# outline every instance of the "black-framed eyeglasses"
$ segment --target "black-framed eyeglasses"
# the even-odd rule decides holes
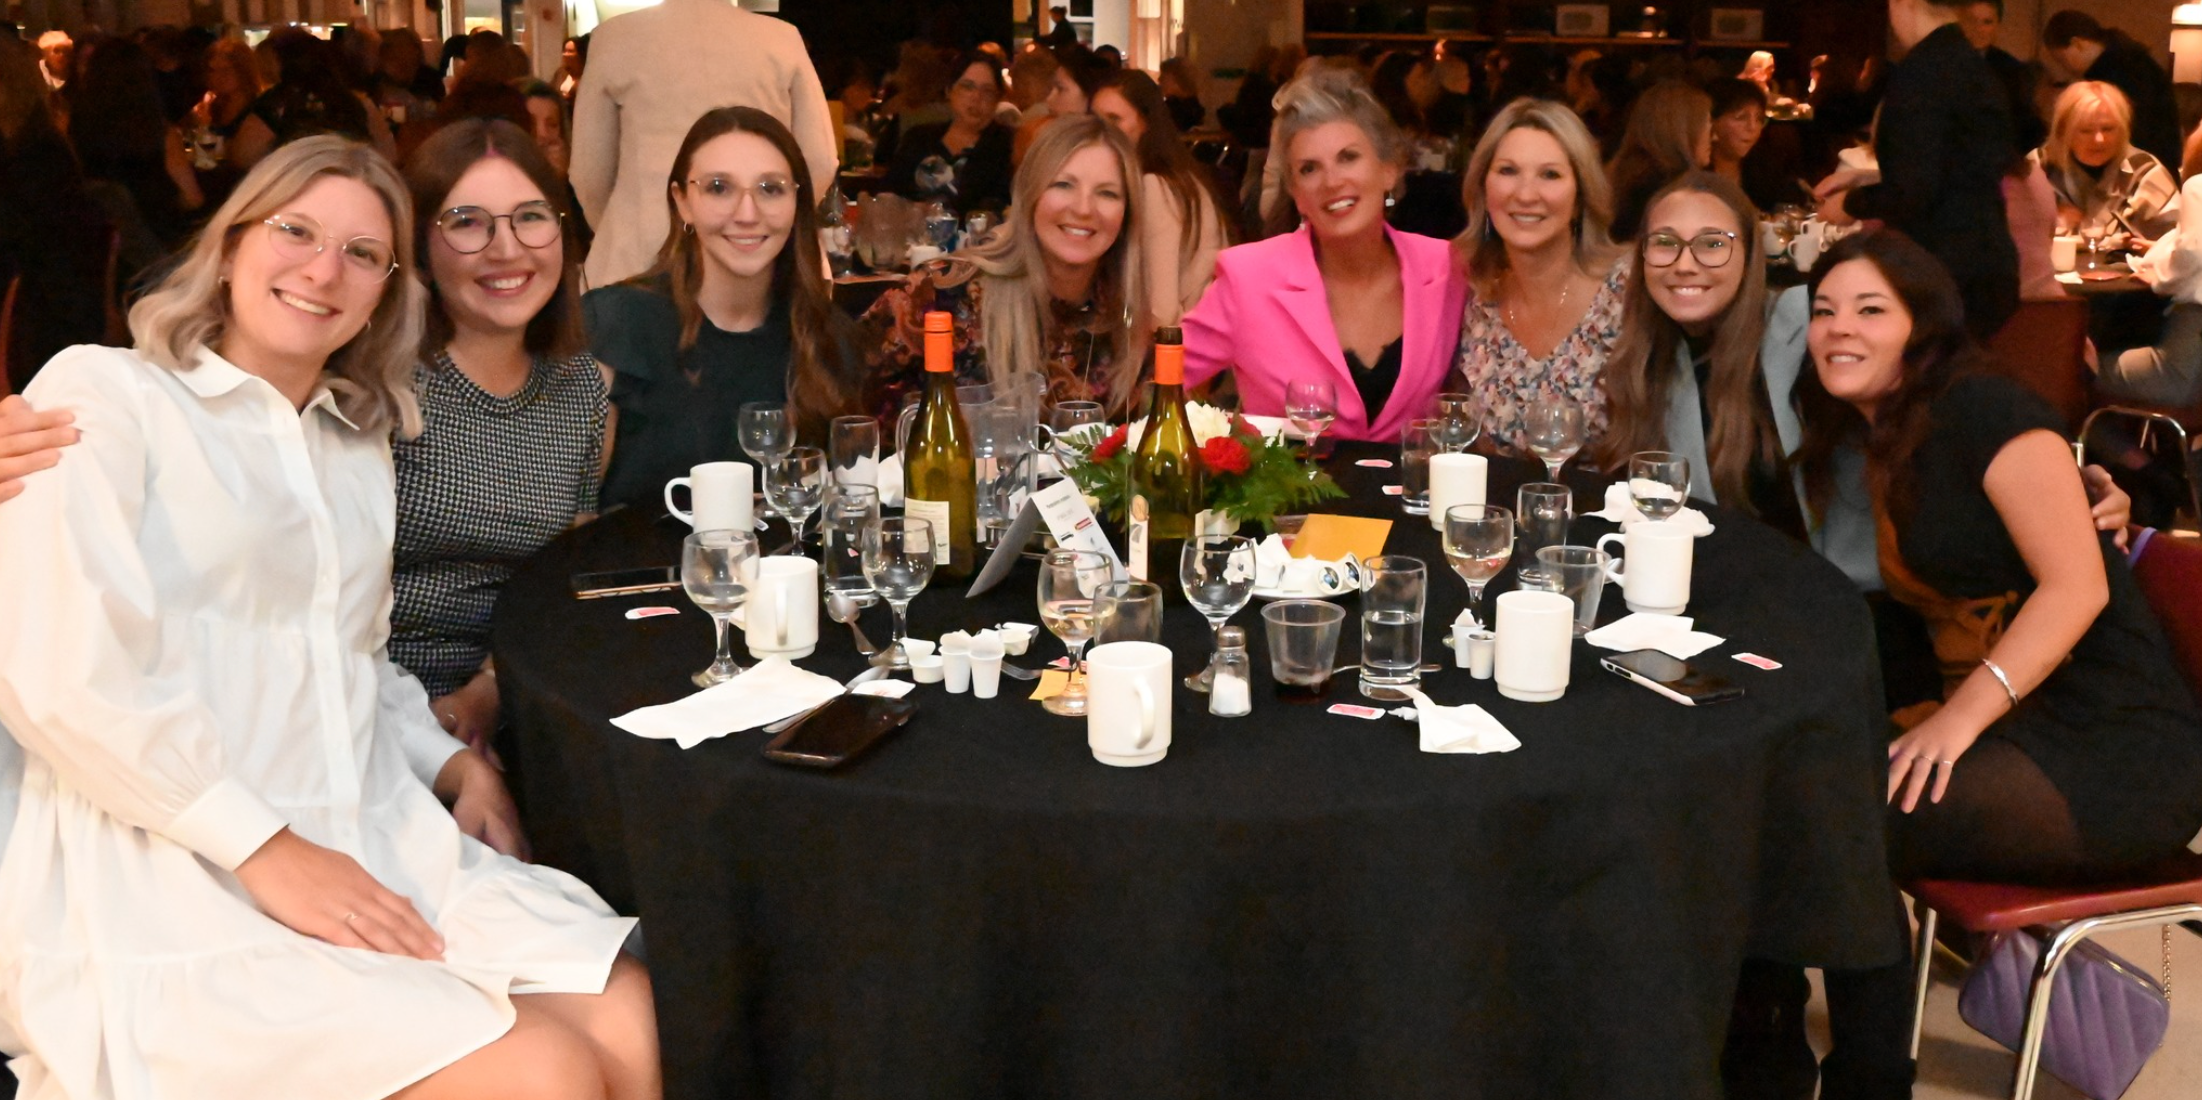
[[[1646,236],[1642,245],[1643,258],[1648,266],[1664,268],[1678,262],[1685,246],[1699,265],[1708,268],[1724,267],[1737,254],[1739,238],[1735,233],[1709,230],[1686,240],[1673,233],[1654,232]]]
[[[546,200],[533,200],[519,205],[508,214],[494,215],[479,206],[460,206],[445,211],[436,218],[437,229],[445,243],[455,251],[464,254],[473,254],[484,250],[493,242],[499,220],[505,221],[514,238],[522,245],[531,248],[544,248],[557,241],[562,233],[561,216]]]
[[[340,254],[347,266],[364,276],[379,281],[386,280],[397,268],[394,250],[388,243],[368,235],[339,241],[311,218],[301,214],[279,214],[262,220],[269,231],[271,243],[278,254],[295,261],[308,260],[322,252],[330,241],[337,241]]]

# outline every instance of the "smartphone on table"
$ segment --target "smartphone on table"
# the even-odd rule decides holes
[[[1684,705],[1707,705],[1741,698],[1743,689],[1720,675],[1697,667],[1658,650],[1643,649],[1601,658],[1602,667]]]
[[[579,573],[572,575],[570,582],[574,596],[581,599],[599,598],[677,589],[682,587],[677,569],[671,566]]]

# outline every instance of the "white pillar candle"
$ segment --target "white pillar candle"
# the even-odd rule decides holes
[[[1488,462],[1482,455],[1448,453],[1431,455],[1429,473],[1429,516],[1433,529],[1443,531],[1445,511],[1452,506],[1485,503]]]
[[[1529,702],[1555,701],[1562,696],[1568,684],[1575,611],[1574,601],[1557,591],[1515,590],[1498,596],[1495,616],[1497,631],[1494,671],[1498,691],[1507,698]]]

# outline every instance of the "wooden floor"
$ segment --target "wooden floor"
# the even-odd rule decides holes
[[[1939,967],[1929,998],[1914,1100],[1984,1100],[2009,1096],[2016,1057],[1964,1024],[1957,1013],[1959,972],[1953,967]],[[2195,1100],[2202,1095],[2202,939],[2176,928],[2173,935],[2174,980],[2171,1024],[2165,1042],[2122,1100]],[[2159,939],[2154,929],[2108,934],[2095,941],[2154,974],[2160,967]],[[1824,1000],[1815,974],[1810,1026],[1814,1047],[1824,1053],[1827,1043]],[[2044,1073],[2034,1092],[2035,1100],[2084,1100],[2083,1095]]]

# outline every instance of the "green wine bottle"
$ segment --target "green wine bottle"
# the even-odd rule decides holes
[[[904,455],[906,517],[927,519],[934,529],[935,577],[958,579],[971,577],[976,563],[976,535],[975,476],[971,434],[957,400],[953,358],[952,317],[937,311],[925,314],[924,351],[925,387]]]
[[[1154,350],[1154,384],[1147,423],[1132,462],[1128,569],[1135,579],[1156,583],[1166,593],[1175,592],[1183,545],[1194,534],[1196,517],[1204,507],[1203,472],[1186,408],[1183,383],[1184,353],[1180,329],[1171,327],[1158,330]]]

